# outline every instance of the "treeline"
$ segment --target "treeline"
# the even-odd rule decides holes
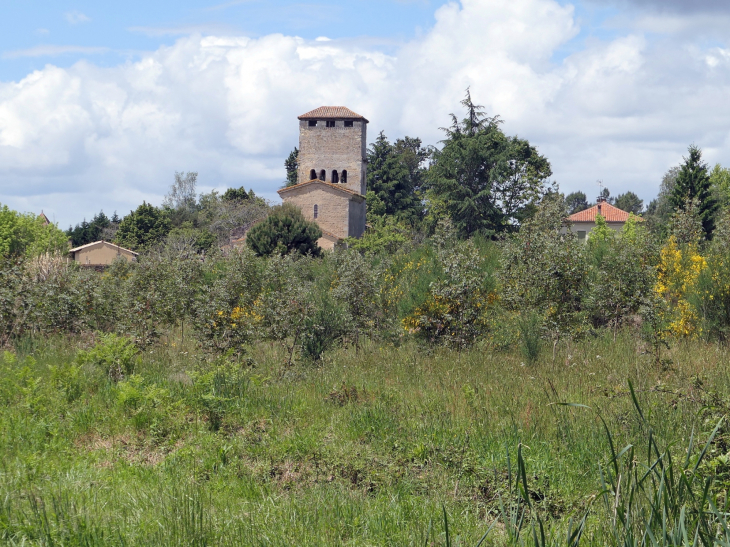
[[[335,344],[356,344],[364,335],[397,343],[409,337],[458,348],[480,343],[496,349],[520,346],[530,361],[546,346],[556,347],[604,329],[634,328],[644,337],[647,352],[662,363],[663,351],[675,338],[696,337],[725,341],[730,330],[730,209],[728,169],[708,169],[697,146],[690,147],[688,157],[665,177],[660,195],[641,216],[632,215],[621,232],[612,231],[599,215],[586,243],[578,241],[565,223],[573,203],[549,182],[550,164],[526,141],[503,134],[497,117],[488,117],[466,95],[464,120],[453,117],[441,149],[424,149],[418,139],[406,137],[391,144],[382,133],[369,150],[368,196],[370,227],[362,238],[333,253],[321,253],[315,242],[322,232],[293,206],[273,207],[243,188],[196,195],[196,173],[178,174],[161,208],[144,203],[122,219],[98,214],[89,226],[125,246],[142,251],[136,263],[116,262],[102,275],[66,263],[62,257],[5,252],[2,266],[0,343],[30,334],[94,330],[126,334],[142,346],[152,344],[172,329],[181,329],[211,351],[241,353],[258,340],[275,340],[285,345],[292,359],[318,359]],[[229,245],[231,240],[246,233],[247,247]],[[296,171],[295,153],[286,160],[290,174]],[[81,233],[97,234],[81,225]]]
[[[66,231],[68,239],[74,247],[104,239],[137,251],[145,251],[170,239],[191,243],[200,252],[207,252],[214,246],[220,247],[231,243],[231,239],[241,234],[255,222],[265,217],[270,206],[251,190],[247,191],[243,188],[230,188],[221,194],[216,191],[201,195],[196,194],[197,172],[175,173],[174,181],[160,208],[145,202],[121,219],[115,211],[111,219],[101,210],[89,223],[85,220]]]

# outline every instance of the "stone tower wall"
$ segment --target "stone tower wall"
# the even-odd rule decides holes
[[[309,120],[300,120],[300,129],[298,183],[311,181],[310,173],[313,168],[319,178],[321,170],[325,170],[325,181],[332,183],[333,171],[337,171],[341,183],[343,170],[347,170],[347,182],[344,187],[364,195],[366,190],[366,134],[367,124],[362,120],[353,120],[353,127],[344,127],[345,120],[337,119],[334,127],[326,127],[326,120],[317,120],[317,126],[309,127]]]

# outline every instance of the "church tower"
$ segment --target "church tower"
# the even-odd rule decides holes
[[[364,196],[366,189],[367,119],[345,107],[323,106],[298,117],[299,121],[299,162],[298,183],[316,179],[333,184],[339,184]]]
[[[368,120],[347,108],[339,106],[322,106],[298,117],[299,127],[298,183],[277,191],[284,202],[291,203],[300,208],[304,217],[317,223],[324,234],[318,243],[323,249],[334,249],[347,237],[362,237],[365,230],[366,214],[366,163],[367,139],[366,132]]]

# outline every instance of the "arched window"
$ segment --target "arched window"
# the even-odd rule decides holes
[[[314,219],[317,219],[318,217],[318,206],[319,205],[315,204],[313,210],[313,215]]]
[[[309,180],[314,180],[317,178],[316,171],[315,169],[311,169],[310,172],[310,176]]]
[[[326,180],[326,172],[324,169],[320,171],[320,173],[319,180],[324,181]]]
[[[347,183],[347,171],[345,170],[343,170],[341,176],[341,181],[344,185],[345,184]]]
[[[339,181],[338,171],[334,170],[332,172],[332,177],[331,181],[333,184],[337,184]]]

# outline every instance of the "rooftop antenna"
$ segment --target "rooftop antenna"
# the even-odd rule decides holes
[[[603,181],[599,179],[596,183],[599,187],[599,195],[597,199],[597,202],[601,202],[606,201],[604,195],[603,197],[603,192],[604,186]]]

